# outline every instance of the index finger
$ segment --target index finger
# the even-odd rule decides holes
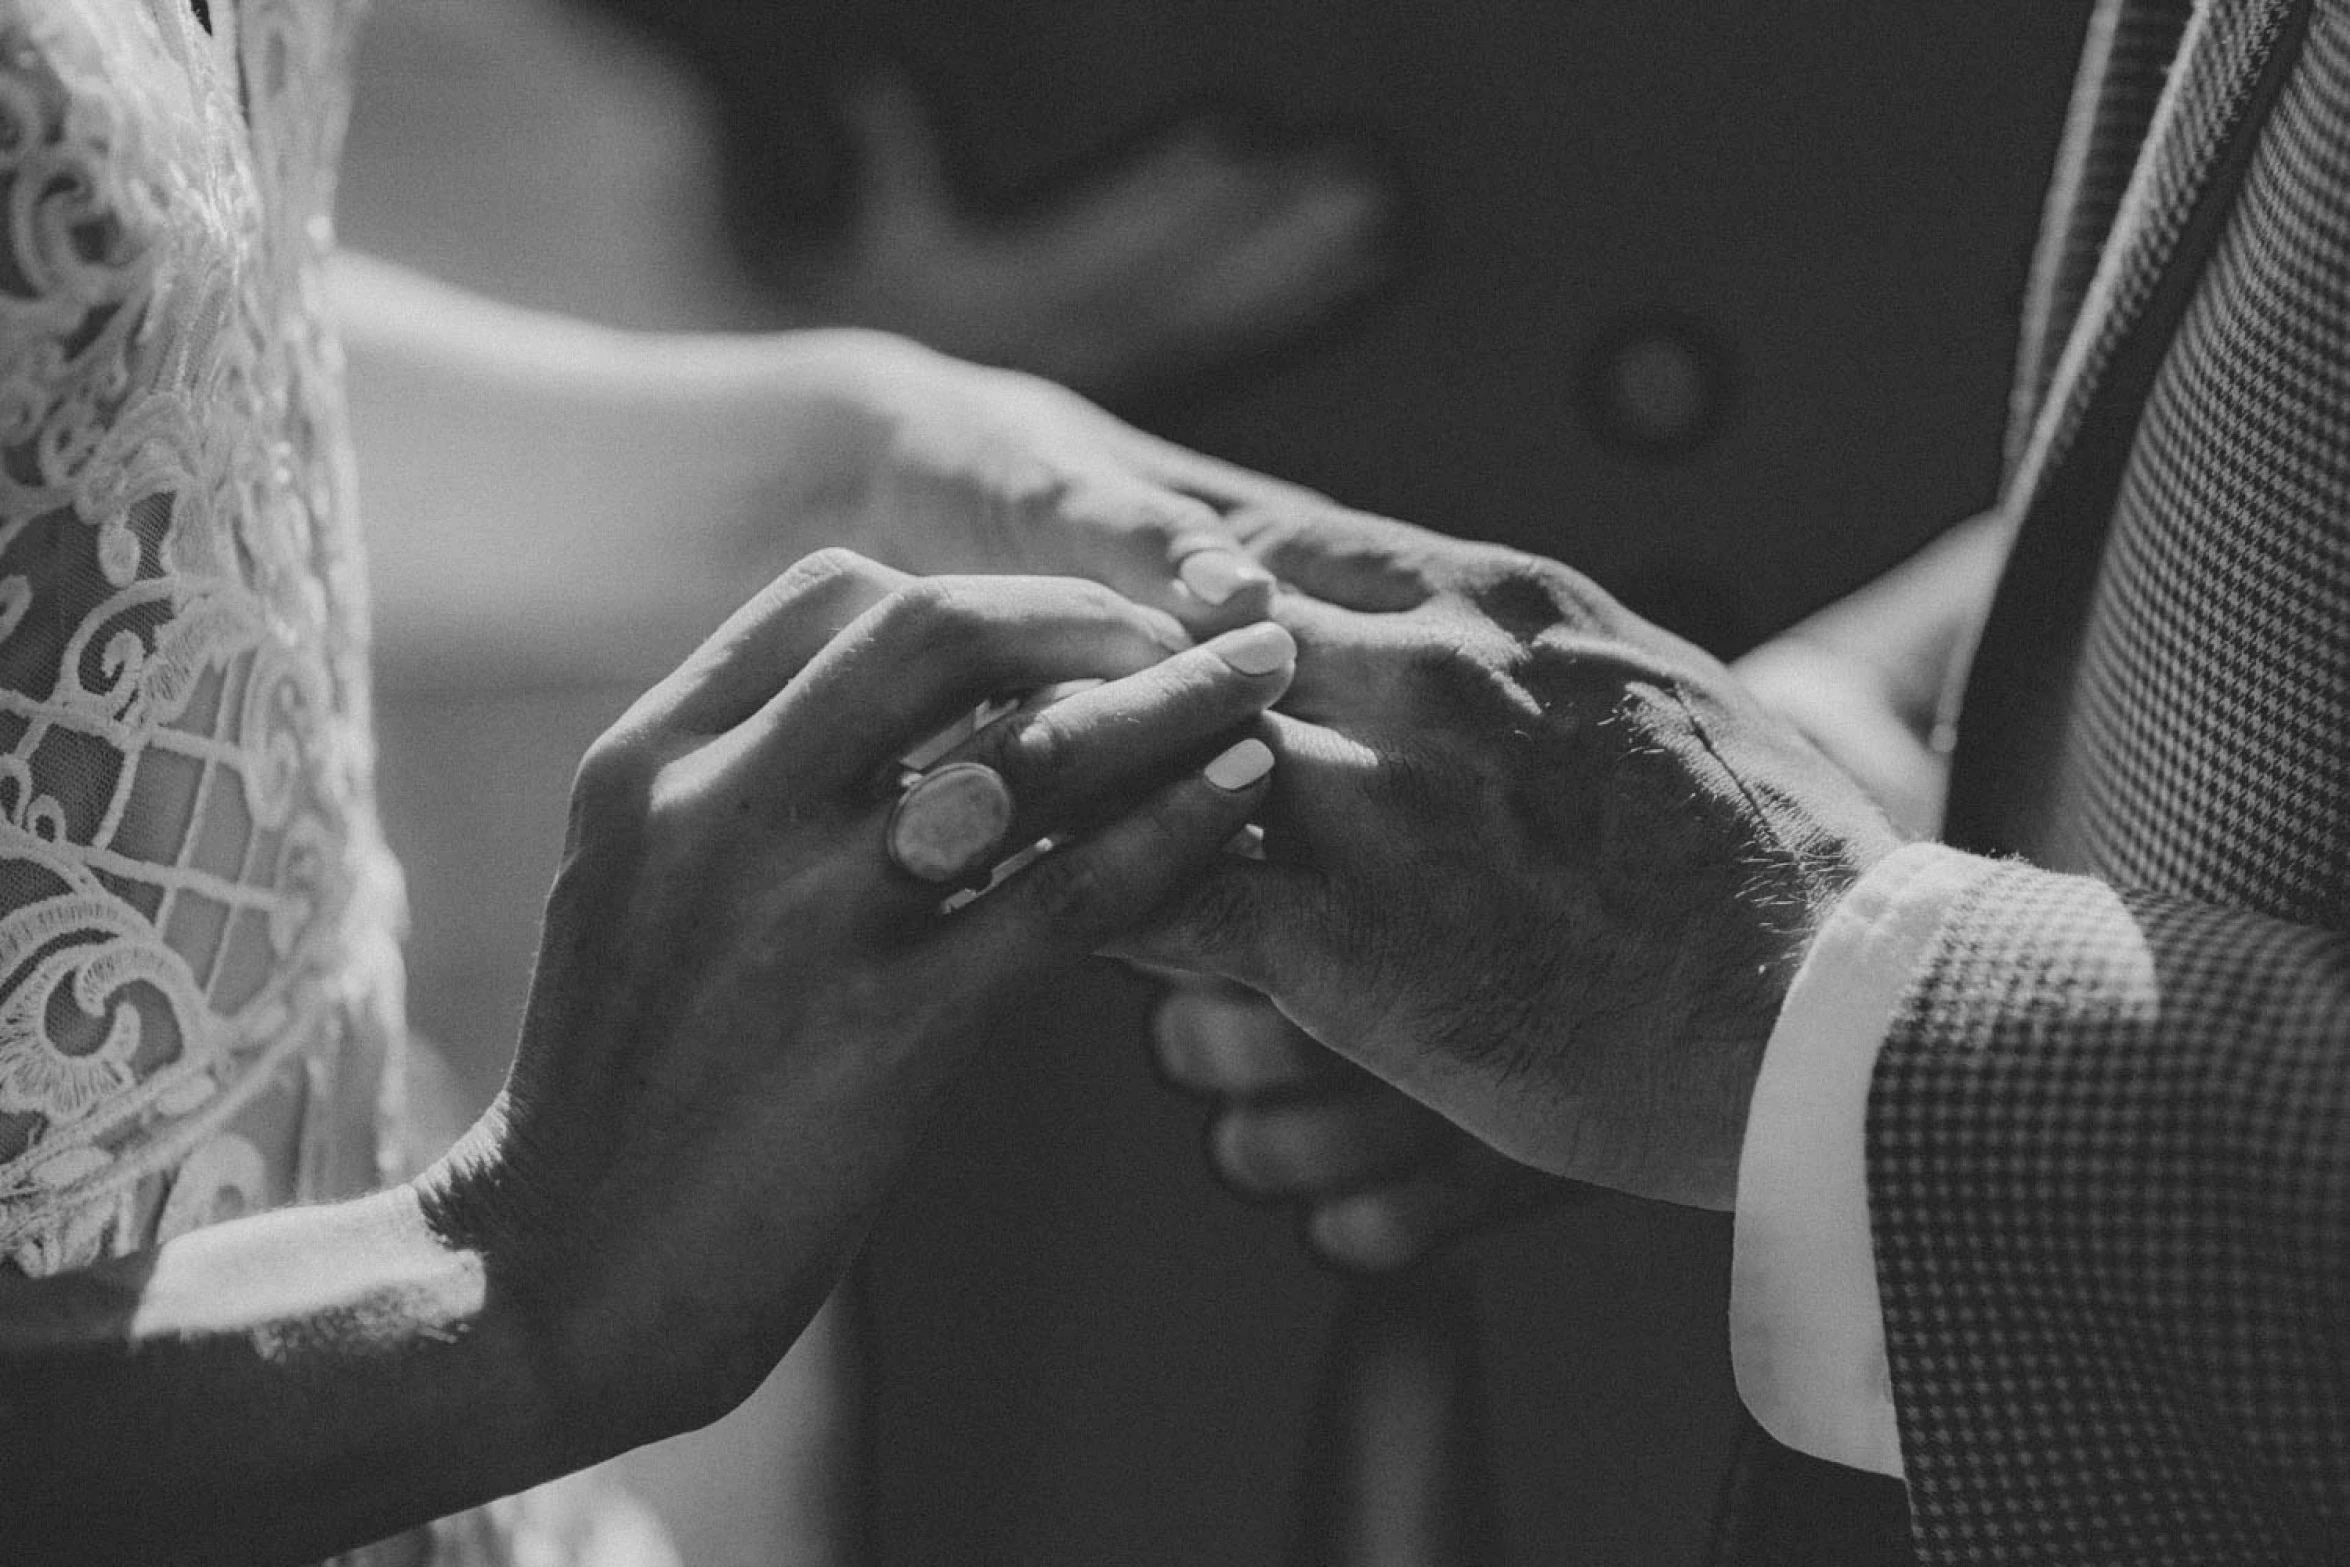
[[[868,778],[984,699],[1076,680],[1114,679],[1150,668],[1189,643],[1174,621],[1092,582],[1036,577],[937,577],[910,581],[866,612],[827,645],[741,731],[744,744],[763,751],[783,746],[802,759],[802,776],[820,786]]]
[[[1219,859],[1227,843],[1263,798],[1275,759],[1262,741],[1251,737],[1225,750],[1198,771],[1153,793],[1133,810],[1074,843],[1049,853],[937,928],[930,957],[941,992],[1003,996],[1032,985],[1038,975],[1094,952],[1112,934],[1129,928]]]
[[[907,574],[841,548],[827,548],[801,559],[754,594],[636,704],[638,717],[663,727],[701,734],[721,733],[760,709],[844,628],[909,580]]]
[[[1284,582],[1320,599],[1362,612],[1396,612],[1417,607],[1437,595],[1446,579],[1445,560],[1450,553],[1467,547],[1457,541],[1399,522],[1326,503],[1261,505],[1234,512],[1226,521],[1259,562]]]

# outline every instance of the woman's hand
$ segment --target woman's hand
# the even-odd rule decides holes
[[[1281,628],[1259,623],[1194,648],[1169,617],[1082,581],[906,577],[845,552],[824,552],[784,574],[596,743],[581,768],[518,1060],[500,1102],[425,1183],[439,1223],[488,1257],[491,1281],[537,1309],[552,1335],[550,1362],[578,1418],[629,1442],[710,1419],[754,1388],[822,1299],[992,1003],[1047,982],[1207,865],[1260,801],[1271,756],[1248,729],[1289,680],[1295,648]],[[907,875],[884,850],[899,757],[988,696],[1090,677],[1106,683],[979,732],[947,757],[992,766],[1015,802],[1009,827],[967,862],[972,876],[1046,834],[1071,840],[955,914],[940,913],[942,886]]]
[[[705,625],[739,601],[746,576],[760,581],[817,546],[842,543],[916,570],[1063,574],[1094,578],[1204,634],[1264,616],[1271,579],[1236,549],[1221,517],[1237,508],[1310,499],[1305,492],[1153,438],[1050,382],[953,360],[902,338],[856,330],[700,335],[627,333],[504,306],[382,264],[345,256],[333,274],[351,365],[352,409],[368,496],[370,564],[380,648],[394,674],[479,680],[484,669],[544,666],[568,680],[668,668],[681,644],[678,627]]]
[[[1240,550],[1221,518],[1241,506],[1311,500],[1308,492],[1193,452],[1139,431],[1067,389],[1021,374],[964,363],[904,344],[876,347],[865,401],[879,430],[868,470],[846,489],[843,533],[910,567],[927,571],[1015,571],[1086,576],[1176,617],[1194,630],[1212,630],[1264,617],[1273,578]]]
[[[1408,1267],[1451,1243],[1528,1214],[1583,1189],[1511,1161],[1450,1122],[1312,1039],[1281,1015],[1270,1000],[1236,985],[1186,976],[1176,978],[1153,1017],[1152,1041],[1158,1069],[1171,1084],[1209,1100],[1207,1159],[1218,1178],[1241,1198],[1290,1206],[1300,1215],[1304,1247],[1317,1259],[1345,1270],[1378,1274]]]
[[[1788,634],[1751,650],[1731,668],[1762,707],[1797,730],[1859,785],[1907,837],[1928,836],[1939,828],[1948,776],[1949,753],[1935,743],[1931,714],[1904,708],[1899,692],[1882,668],[1852,652]]]

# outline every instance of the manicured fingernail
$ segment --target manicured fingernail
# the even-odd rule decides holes
[[[1177,569],[1180,580],[1198,599],[1211,606],[1219,606],[1227,602],[1244,588],[1270,586],[1273,580],[1269,573],[1244,557],[1224,550],[1202,550],[1186,558]]]
[[[1270,772],[1274,764],[1273,754],[1262,741],[1252,738],[1235,744],[1208,763],[1202,773],[1206,781],[1225,792],[1237,792],[1257,782]]]
[[[1136,609],[1140,613],[1154,640],[1170,654],[1187,650],[1195,644],[1192,637],[1174,617],[1161,611],[1138,605]]]
[[[1264,676],[1288,668],[1294,663],[1297,651],[1294,639],[1284,626],[1268,621],[1254,624],[1219,636],[1210,645],[1220,659],[1233,669],[1245,675]]]

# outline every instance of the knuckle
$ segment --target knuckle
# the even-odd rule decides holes
[[[1045,855],[1023,876],[1029,907],[1042,922],[1050,926],[1086,928],[1099,923],[1114,900],[1115,890],[1109,878],[1093,857],[1072,851]]]
[[[833,546],[818,550],[794,563],[770,583],[765,595],[775,610],[792,615],[843,615],[886,592],[899,574],[845,547]]]
[[[982,600],[966,585],[950,578],[923,578],[900,585],[880,603],[876,639],[904,653],[919,656],[929,668],[956,673],[985,672],[996,660],[997,639]]]
[[[1613,602],[1595,583],[1559,563],[1496,546],[1484,546],[1476,557],[1461,594],[1474,610],[1515,639],[1526,643],[1554,630],[1587,630],[1607,623]]]
[[[1078,760],[1072,738],[1063,723],[1047,711],[1007,719],[985,732],[983,744],[989,762],[1011,783],[1015,797],[1034,805],[1035,795],[1075,769]]]
[[[880,608],[880,624],[885,634],[926,648],[944,645],[968,633],[968,620],[953,585],[941,578],[919,578],[898,586],[888,597]]]
[[[659,763],[653,746],[645,736],[624,723],[607,731],[588,746],[575,770],[571,793],[574,820],[594,820],[641,814]]]
[[[772,586],[779,596],[788,598],[814,595],[884,579],[884,568],[849,548],[835,545],[819,549],[800,559],[778,576]]]

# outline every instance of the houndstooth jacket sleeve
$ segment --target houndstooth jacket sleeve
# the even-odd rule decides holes
[[[2173,897],[2118,891],[2103,881],[2005,865],[1952,910],[1879,1055],[1868,1126],[1872,1221],[1916,1535],[1925,1559],[2134,1563],[2336,1561],[2350,1548],[2350,936]]]
[[[2350,4],[2224,0],[2196,8],[2135,176],[2136,221],[2104,247],[2106,334],[2075,334],[2073,377],[2040,427],[2045,469],[1962,709],[1953,809],[1962,845],[2014,856],[1961,897],[1927,951],[1877,1058],[1867,1126],[1871,1222],[1917,1554],[1926,1562],[2249,1563],[2350,1561]],[[2071,409],[2080,411],[2071,454],[2048,459]],[[2192,268],[2158,261],[2163,246],[2204,257]]]
[[[2223,1564],[2350,1561],[2350,224],[2350,0],[2103,0],[2098,13],[2112,47],[2084,102],[2100,135],[2058,192],[2037,278],[2047,320],[2028,325],[2004,507],[2018,522],[2015,550],[1964,686],[1945,839],[1997,863],[1955,903],[1918,964],[1875,1061],[1867,1124],[1868,1208],[1915,1558],[1927,1563]],[[1735,1500],[1762,1521],[1732,1520],[1731,1560],[1892,1563],[1905,1551],[1865,1529],[1845,1553],[1770,1549],[1805,1533],[1766,1482],[1887,1524],[1904,1504],[1783,1451]]]

